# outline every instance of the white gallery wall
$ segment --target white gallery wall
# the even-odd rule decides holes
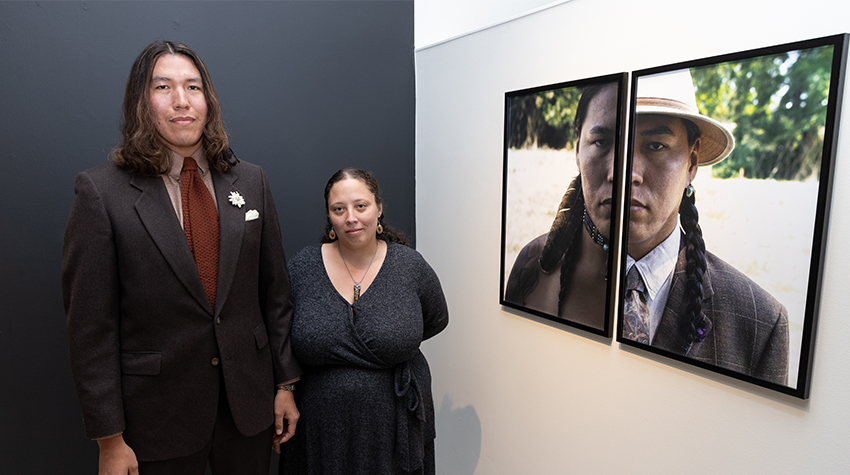
[[[414,43],[417,48],[422,47],[484,28],[502,22],[507,19],[516,17],[545,6],[571,0],[416,0],[414,4]]]
[[[696,3],[673,0],[576,0],[417,51],[417,247],[441,277],[452,317],[448,329],[423,346],[432,368],[437,421],[437,466],[442,475],[593,474],[803,474],[849,473],[850,457],[850,361],[847,351],[850,319],[845,303],[850,253],[844,238],[850,229],[850,172],[850,106],[846,92],[842,118],[811,393],[809,400],[801,400],[637,350],[621,347],[618,343],[499,306],[500,240],[504,92],[623,71],[628,71],[850,31],[850,3],[834,1],[770,1],[724,0]]]

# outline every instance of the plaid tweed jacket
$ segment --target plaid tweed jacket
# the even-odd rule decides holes
[[[760,379],[783,385],[788,385],[789,343],[788,314],[786,308],[771,295],[742,273],[713,254],[706,252],[707,269],[703,278],[703,294],[702,313],[710,323],[708,334],[703,341],[683,346],[679,338],[678,326],[686,307],[684,292],[686,278],[686,260],[684,248],[679,254],[669,294],[662,317],[651,345],[713,365]]]

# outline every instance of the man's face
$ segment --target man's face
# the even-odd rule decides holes
[[[634,152],[631,179],[631,199],[629,206],[628,253],[635,259],[640,259],[668,237],[676,227],[679,207],[684,190],[696,175],[699,149],[699,139],[692,146],[688,145],[686,128],[681,119],[671,116],[639,114],[636,121]]]
[[[582,179],[583,194],[587,211],[591,219],[603,236],[610,238],[614,159],[617,110],[617,89],[615,84],[600,90],[588,105],[588,111],[580,132],[577,143],[576,160]]]
[[[207,118],[207,106],[200,73],[191,60],[180,54],[166,54],[158,57],[153,70],[149,94],[151,108],[156,127],[162,141],[172,150],[184,156],[189,156],[199,147]]]

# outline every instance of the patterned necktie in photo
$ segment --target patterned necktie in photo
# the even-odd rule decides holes
[[[191,157],[185,157],[181,174],[181,195],[184,229],[188,244],[197,265],[201,280],[213,310],[215,309],[219,251],[219,219],[215,205],[209,191],[198,172],[197,162]]]
[[[649,311],[645,295],[645,287],[642,280],[636,265],[633,265],[627,275],[625,302],[624,305],[624,318],[623,337],[648,345],[650,343],[649,336]]]

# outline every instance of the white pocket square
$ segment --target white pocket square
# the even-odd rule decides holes
[[[259,218],[259,214],[257,210],[253,209],[248,211],[247,211],[245,215],[245,221],[249,221],[254,220]]]

